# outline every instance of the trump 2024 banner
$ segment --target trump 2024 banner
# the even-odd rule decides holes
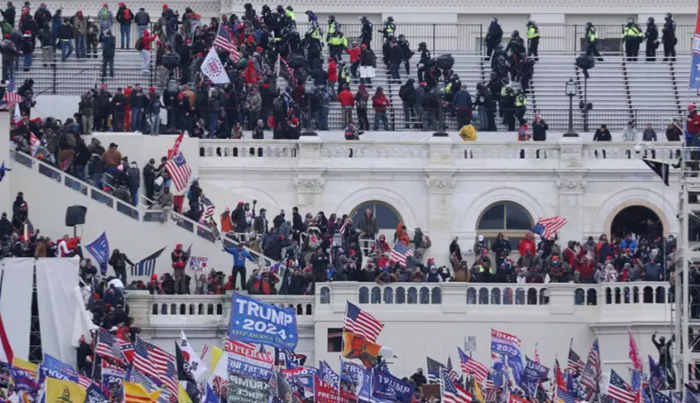
[[[296,310],[292,308],[280,308],[234,292],[232,296],[232,304],[229,328],[229,337],[235,340],[268,345],[288,350],[295,350],[298,338],[297,332]]]

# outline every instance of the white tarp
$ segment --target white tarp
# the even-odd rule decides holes
[[[31,322],[32,289],[34,265],[35,258],[7,258],[0,260],[0,269],[4,273],[0,303],[0,311],[8,338],[14,355],[23,359],[28,360]]]
[[[37,300],[40,322],[42,342],[42,351],[49,354],[58,359],[75,367],[76,363],[76,351],[72,344],[72,339],[76,310],[82,307],[74,292],[79,280],[79,258],[41,258],[36,261]]]

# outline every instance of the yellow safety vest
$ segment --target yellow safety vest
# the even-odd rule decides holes
[[[335,33],[336,31],[336,22],[332,22],[328,27],[328,34],[331,35]]]
[[[507,90],[506,86],[503,86],[500,93],[502,97],[506,96],[507,92]]]
[[[631,27],[633,28],[627,27],[625,27],[625,28],[623,36],[624,38],[631,37],[640,37],[644,35],[638,30],[636,26]]]
[[[522,95],[517,96],[515,102],[515,106],[517,107],[521,107],[527,105],[527,100],[525,96],[521,94]]]
[[[485,268],[484,267],[480,265],[479,268],[479,272],[481,273],[485,272]],[[489,273],[492,274],[493,274],[493,267],[489,267]]]
[[[388,34],[392,34],[395,30],[395,25],[392,23],[389,23],[385,24],[385,33]]]
[[[295,21],[296,19],[295,14],[294,12],[289,10],[285,10],[285,15],[289,17],[292,21]]]
[[[343,44],[342,43],[342,39],[344,38],[338,37],[331,37],[329,41],[330,44],[334,46]]]
[[[598,38],[598,36],[595,29],[590,29],[588,34],[588,38],[589,42],[593,42],[597,40]]]
[[[527,33],[528,39],[540,38],[540,35],[536,26],[530,26]]]

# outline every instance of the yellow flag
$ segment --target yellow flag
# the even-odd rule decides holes
[[[210,368],[214,369],[223,355],[223,350],[217,347],[213,347],[212,349],[211,356]]]
[[[14,367],[35,373],[38,371],[38,365],[25,360],[15,356],[13,360],[12,364]]]
[[[142,385],[129,382],[123,382],[124,386],[125,400],[126,403],[152,403],[157,401],[161,392],[157,390],[149,394],[145,388]]]
[[[473,380],[474,390],[474,395],[478,401],[483,402],[484,402],[484,400],[482,392],[480,387],[476,379]]]
[[[192,401],[182,384],[182,382],[178,382],[178,403],[192,403]]]
[[[353,359],[353,358],[360,359],[367,369],[371,368],[374,363],[376,363],[379,352],[382,346],[375,343],[370,342],[363,337],[350,332],[343,332],[343,339],[344,342],[343,347],[342,356],[346,358]]]
[[[45,399],[46,403],[84,403],[86,396],[86,389],[74,382],[47,377],[46,380],[46,397]]]

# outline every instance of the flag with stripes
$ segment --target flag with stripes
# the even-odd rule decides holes
[[[232,61],[236,63],[241,59],[241,55],[233,41],[231,37],[230,31],[228,27],[224,24],[220,24],[216,37],[214,41],[214,46],[219,48],[228,52]]]
[[[161,383],[166,385],[171,394],[177,396],[178,390],[178,383],[175,357],[156,346],[140,339],[137,340],[143,344],[143,348],[147,351],[147,358],[150,362],[150,369],[153,373],[153,368],[157,374],[157,378]],[[142,368],[138,368],[134,362],[134,366],[138,369]]]
[[[9,341],[4,323],[1,315],[0,318],[0,361],[8,363],[13,363],[14,355],[12,347]],[[4,269],[0,275],[0,294],[1,296],[4,280]]]
[[[642,372],[643,372],[643,364],[641,358],[640,353],[633,335],[628,329],[629,347],[629,357],[633,364],[633,368]]]
[[[409,247],[404,245],[400,242],[396,242],[394,246],[391,251],[389,262],[389,265],[392,265],[397,262],[403,267],[406,267],[406,262],[408,257],[412,257],[415,253]]]
[[[215,207],[213,203],[208,198],[204,197],[202,197],[203,213],[203,219],[208,220],[208,219],[213,217],[215,213]]]
[[[150,358],[149,350],[146,346],[146,342],[137,337],[134,347],[135,353],[133,363],[133,369],[137,370],[150,379],[157,385],[161,385],[160,374],[159,369],[156,365],[155,361]]]
[[[454,370],[451,360],[451,357],[448,356],[447,365],[446,367],[448,372],[449,378],[455,383],[459,383],[459,378],[458,374]]]
[[[176,190],[180,192],[187,188],[189,183],[189,179],[192,173],[191,169],[187,163],[182,152],[181,152],[166,162],[165,169],[169,175]]]
[[[442,397],[442,403],[470,403],[472,400],[472,396],[465,390],[451,380],[447,370],[445,369],[441,369],[440,374],[440,378]]]
[[[570,347],[568,358],[568,367],[567,365],[568,370],[571,374],[578,373],[582,373],[584,369],[585,365],[578,354]]]
[[[609,382],[606,394],[617,401],[621,403],[634,403],[636,395],[632,390],[630,386],[621,378],[617,372],[611,369]]]
[[[687,385],[683,386],[685,387],[685,399],[684,403],[700,403],[700,393]]]
[[[440,375],[442,370],[447,371],[446,366],[435,360],[431,358],[426,356],[426,365],[427,379],[429,383],[441,383],[441,377]]]
[[[109,358],[121,362],[125,362],[126,360],[117,342],[116,336],[109,332],[101,328],[99,328],[97,342],[95,346],[95,353],[103,357]]]
[[[577,403],[577,401],[576,397],[572,394],[566,391],[559,388],[557,388],[556,393],[556,401],[553,403]]]
[[[227,338],[225,342],[224,349],[227,352],[234,352],[236,347],[250,349],[257,351],[257,345],[253,343],[243,342],[235,340],[229,339]]]
[[[340,234],[344,234],[344,233],[346,229],[348,224],[352,222],[349,218],[348,220],[347,218],[341,227],[339,231]]]
[[[489,375],[489,371],[487,366],[466,355],[464,351],[461,348],[457,347],[460,359],[460,367],[463,374],[468,374],[474,377],[479,383],[483,385]]]
[[[539,235],[543,238],[547,240],[552,240],[557,231],[561,229],[568,221],[564,218],[555,216],[547,218],[540,218],[535,226],[530,230]]]
[[[146,276],[151,277],[155,273],[156,261],[161,255],[165,249],[164,247],[140,261],[138,264],[132,267],[131,276]]]
[[[358,307],[348,301],[344,321],[344,327],[346,331],[362,336],[373,344],[382,330],[384,325],[369,313],[363,311]]]
[[[597,392],[599,388],[600,381],[602,377],[601,363],[599,351],[599,343],[597,338],[593,344],[583,371],[580,382],[590,389]]]
[[[284,58],[280,56],[279,58],[281,63],[284,65],[287,70],[289,77],[290,81],[295,85],[296,85],[296,80],[294,77],[294,70],[287,62]]]
[[[16,91],[12,90],[8,86],[4,95],[0,103],[0,110],[8,110],[12,109],[15,105],[20,103],[23,101],[23,97],[19,95]]]

